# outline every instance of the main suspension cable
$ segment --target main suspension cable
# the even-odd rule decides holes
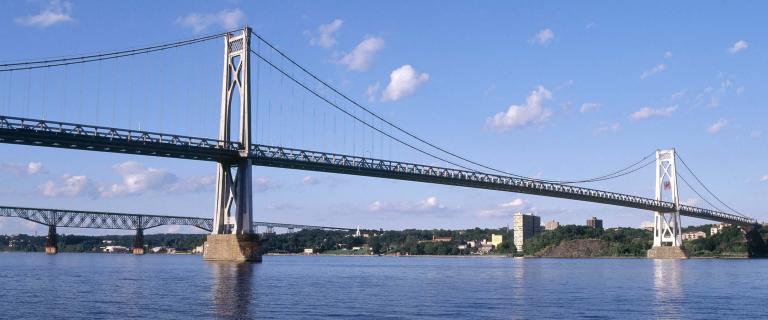
[[[593,178],[569,181],[540,179],[517,174],[494,168],[474,161],[454,153],[427,141],[421,138],[397,125],[385,119],[377,114],[341,92],[305,68],[258,34],[252,31],[252,34],[292,64],[317,81],[347,101],[383,122],[410,137],[435,149],[461,160],[488,170],[519,178],[544,182],[565,184],[595,182],[616,178],[624,174],[617,175],[631,168],[647,159],[650,155],[644,158],[630,166],[608,174]],[[326,99],[321,97],[322,99],[351,116],[356,120],[377,131],[403,144],[402,140],[396,139],[392,136],[387,134],[364,121],[359,118],[348,113]],[[301,86],[309,90],[309,88],[273,64],[257,53],[252,51],[260,58],[271,65],[285,75]],[[429,155],[437,159],[456,165],[456,164],[435,156],[430,153]],[[316,96],[320,97],[317,93],[313,92]],[[464,166],[459,167],[466,168]]]
[[[711,195],[721,204],[729,209],[733,212],[744,217],[747,217],[737,210],[734,209],[730,206],[724,202],[708,188],[686,163],[679,154],[680,153],[675,153],[676,156],[681,162],[687,170],[687,171],[691,173],[698,183]]]
[[[0,64],[0,72],[6,72],[18,70],[27,70],[50,67],[64,66],[74,64],[78,64],[119,58],[169,49],[185,46],[208,41],[220,37],[229,32],[224,32],[201,37],[159,45],[134,49],[111,52],[89,55],[78,56],[74,57],[31,61],[12,63]]]

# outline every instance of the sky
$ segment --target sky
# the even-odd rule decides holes
[[[763,222],[768,219],[762,200],[768,190],[768,140],[765,73],[768,68],[764,17],[768,4],[757,2],[569,2],[424,2],[258,1],[0,1],[0,61],[19,61],[140,47],[237,29],[246,25],[341,92],[394,123],[435,144],[479,162],[529,177],[568,180],[599,176],[628,165],[661,148],[675,148],[702,181],[728,205]],[[563,224],[584,224],[592,215],[603,219],[605,227],[638,227],[652,220],[652,212],[605,205],[511,193],[352,176],[258,167],[254,169],[254,220],[378,229],[503,227],[511,225],[514,212],[531,212]],[[222,39],[197,45],[115,61],[29,72],[0,73],[0,114],[216,137],[221,89]],[[0,205],[212,217],[215,169],[213,163],[0,144]],[[255,101],[254,134],[256,142],[438,165],[446,163],[419,154],[349,121],[252,55],[252,93]],[[585,186],[647,197],[655,195],[653,165],[623,178]],[[45,233],[44,227],[16,219],[0,218],[0,234]],[[300,79],[310,80],[255,40],[254,49]],[[679,196],[685,204],[710,207],[703,199],[682,185]],[[346,108],[352,106],[313,83],[312,87]],[[117,231],[64,229],[64,233],[113,234]],[[161,227],[151,232],[193,232],[190,228]],[[683,217],[684,225],[707,222]]]

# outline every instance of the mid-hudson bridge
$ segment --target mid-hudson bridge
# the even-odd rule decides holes
[[[213,138],[24,117],[0,115],[0,143],[204,161],[213,163],[217,167],[214,219],[113,214],[41,209],[4,208],[1,212],[51,226],[108,227],[137,230],[137,235],[154,226],[173,223],[191,225],[211,232],[205,244],[204,260],[261,261],[261,252],[254,226],[265,224],[254,221],[252,167],[271,167],[410,181],[577,200],[644,210],[654,212],[654,243],[648,257],[683,257],[680,216],[685,216],[741,226],[749,238],[754,238],[757,221],[723,204],[729,211],[681,205],[678,193],[678,177],[691,186],[678,172],[680,162],[690,169],[674,149],[660,150],[627,168],[591,179],[568,181],[553,181],[522,176],[481,164],[438,146],[385,119],[324,81],[247,27],[239,30],[150,47],[88,55],[2,64],[0,73],[29,72],[82,65],[112,63],[138,55],[147,55],[168,50],[178,50],[215,39],[224,39],[224,48],[218,136]],[[366,156],[287,147],[282,141],[278,144],[256,143],[253,139],[253,124],[270,124],[270,113],[252,113],[253,58],[258,62],[256,86],[263,82],[257,77],[278,77],[280,89],[286,82],[291,85],[291,102],[295,91],[300,91],[318,105],[323,105],[362,130],[363,138],[374,150],[376,141],[388,141],[414,153],[445,165],[430,165]],[[650,165],[655,165],[655,196],[651,198],[580,186],[583,184],[617,178]],[[264,94],[277,89],[277,85],[262,85],[254,94]],[[325,112],[320,120],[313,110],[311,121],[326,123]],[[289,130],[297,131],[299,125],[286,124]],[[281,114],[286,99],[279,97]],[[304,99],[300,107],[304,113]],[[334,119],[333,131],[338,127]]]

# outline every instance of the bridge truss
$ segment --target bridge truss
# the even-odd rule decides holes
[[[248,156],[254,165],[365,176],[495,190],[602,203],[657,212],[671,212],[676,210],[676,203],[619,193],[568,185],[460,169],[449,168],[331,153],[256,144],[251,144]],[[236,142],[160,133],[68,123],[45,120],[0,116],[0,143],[16,144],[156,156],[174,158],[221,162],[237,162],[240,158],[241,143]],[[684,205],[679,205],[679,215],[745,226],[757,223],[754,219],[720,211]]]

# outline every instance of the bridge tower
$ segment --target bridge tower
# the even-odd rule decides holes
[[[204,246],[204,260],[250,261],[261,262],[258,237],[253,231],[252,180],[252,163],[249,158],[251,141],[250,59],[250,41],[251,29],[247,26],[234,34],[225,34],[223,81],[222,85],[219,140],[225,143],[232,140],[231,115],[233,111],[233,101],[237,102],[236,106],[239,111],[239,128],[237,140],[240,144],[239,157],[234,160],[217,163],[217,172],[215,207],[213,229]]]
[[[679,212],[679,199],[676,170],[676,160],[675,149],[656,150],[656,159],[655,200],[660,201],[666,201],[674,203],[675,209],[669,212],[654,212],[654,239],[653,246],[648,252],[648,258],[670,258],[683,259],[688,257],[682,245],[681,219]]]

